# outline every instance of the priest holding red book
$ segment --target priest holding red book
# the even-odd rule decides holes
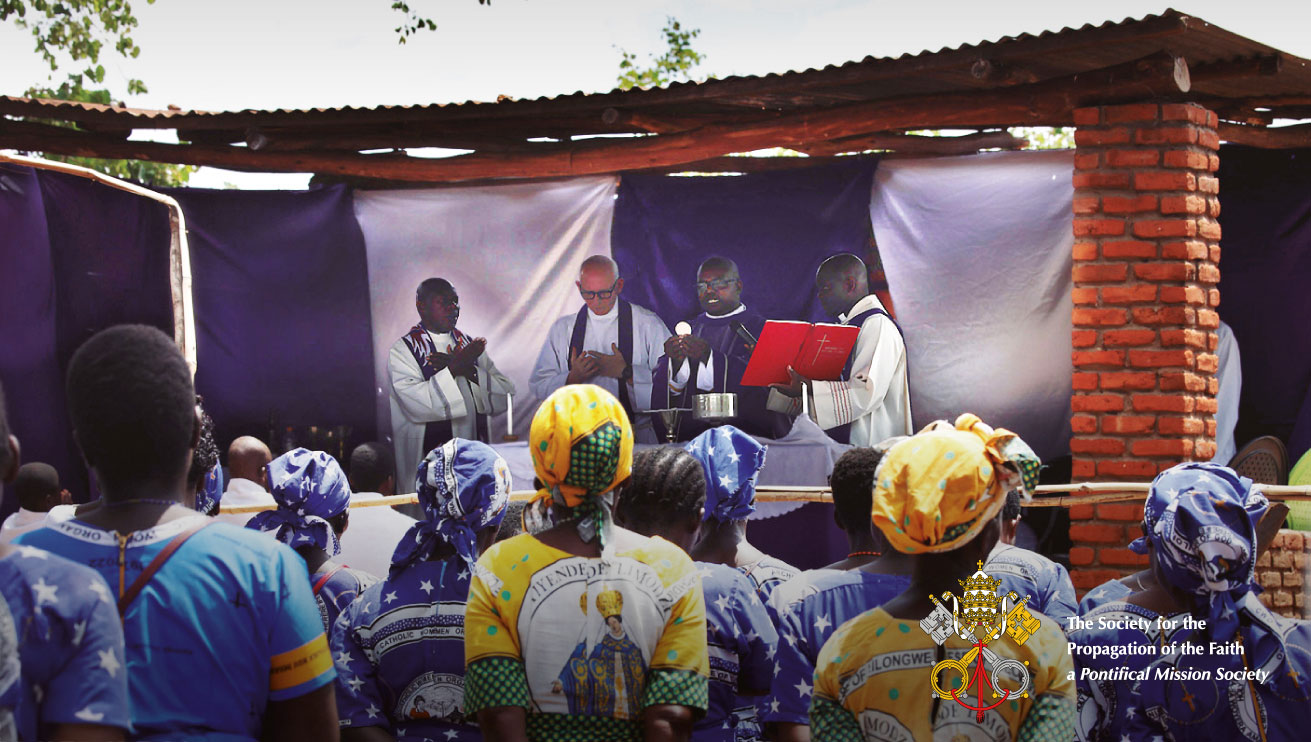
[[[765,322],[764,317],[748,309],[740,300],[743,286],[737,265],[731,259],[716,256],[706,259],[698,269],[696,288],[699,303],[703,311],[690,324],[690,333],[672,335],[664,344],[665,355],[658,362],[653,378],[651,408],[695,408],[696,394],[723,392],[736,393],[738,398],[738,417],[727,422],[752,435],[769,438],[783,437],[790,428],[790,417],[766,409],[768,390],[762,387],[741,386],[740,381]],[[678,440],[689,440],[710,426],[684,413],[679,422]],[[659,434],[664,434],[663,424],[658,418],[654,423]]]
[[[809,395],[809,412],[818,425],[839,441],[862,447],[871,446],[894,436],[912,434],[906,349],[901,330],[869,288],[866,266],[856,255],[840,254],[826,259],[819,267],[815,278],[819,301],[826,312],[835,316],[842,324],[858,326],[860,331],[843,379],[831,381],[809,380],[790,368],[791,381],[787,384],[772,384],[767,404],[768,409],[787,414],[798,414],[802,408],[802,394]]]

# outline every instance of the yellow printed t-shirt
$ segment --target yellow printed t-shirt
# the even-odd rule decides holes
[[[587,732],[627,737],[636,734],[642,709],[658,703],[707,708],[708,659],[705,609],[699,574],[686,554],[665,540],[626,534],[627,545],[615,545],[615,556],[607,560],[575,556],[549,546],[526,533],[493,546],[479,559],[474,572],[466,614],[466,714],[494,706],[519,705],[529,709],[529,733],[535,739],[566,739]]]
[[[1032,680],[1027,697],[1009,699],[984,714],[983,721],[950,697],[935,698],[929,679],[935,664],[944,659],[960,660],[971,648],[971,644],[954,635],[940,648],[916,621],[895,618],[878,607],[843,624],[824,645],[817,660],[811,708],[811,725],[817,739],[835,742],[850,740],[882,740],[894,742],[935,739],[979,741],[1073,739],[1075,682],[1066,675],[1074,670],[1064,636],[1053,620],[1033,611],[1042,624],[1022,647],[1005,635],[987,645],[999,657],[1025,661]],[[939,679],[940,686],[951,691],[959,673],[945,669]],[[1017,677],[1002,678],[1001,687],[1019,688]],[[971,687],[966,703],[979,707],[978,696]],[[985,690],[984,706],[997,701]]]

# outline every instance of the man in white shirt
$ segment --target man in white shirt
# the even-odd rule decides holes
[[[271,451],[261,440],[250,436],[242,436],[233,441],[228,450],[228,483],[220,501],[220,507],[233,507],[259,505],[275,506],[274,500],[267,490],[267,477],[265,468],[272,459]],[[242,527],[254,516],[255,512],[239,513],[221,513],[216,516],[218,520]]]
[[[351,492],[350,527],[342,535],[339,561],[353,568],[383,578],[389,573],[392,556],[399,541],[415,523],[415,519],[384,505],[354,507],[357,502],[376,500],[395,494],[395,463],[391,448],[386,443],[370,442],[356,447],[350,456],[349,481]]]
[[[13,489],[19,504],[19,510],[8,517],[0,527],[0,543],[10,543],[16,536],[45,526],[48,512],[55,506],[71,503],[71,495],[67,490],[61,489],[58,474],[54,468],[44,463],[32,462],[19,467],[13,483]]]
[[[831,381],[811,381],[791,370],[791,384],[772,384],[768,409],[794,414],[801,409],[800,397],[804,393],[809,395],[809,412],[818,425],[840,442],[849,424],[849,442],[856,446],[871,446],[896,435],[912,435],[906,348],[900,329],[887,313],[878,298],[869,291],[867,267],[856,255],[840,254],[824,260],[816,274],[818,297],[825,311],[836,316],[843,325],[859,325],[860,332],[849,362],[847,380]]]
[[[1216,376],[1218,383],[1216,422],[1216,452],[1211,462],[1227,466],[1237,453],[1234,433],[1238,417],[1242,380],[1241,361],[1238,345],[1231,329],[1225,322],[1221,321],[1217,330],[1218,342],[1216,350],[1218,361]]]
[[[471,337],[456,328],[460,313],[459,297],[454,287],[444,278],[429,278],[420,284],[416,293],[416,307],[421,321],[390,347],[388,369],[391,385],[390,404],[397,482],[408,485],[426,453],[455,437],[489,442],[488,417],[505,411],[507,395],[515,393],[514,384],[496,368],[486,351],[486,339]]]
[[[653,371],[664,351],[664,342],[671,335],[663,321],[654,312],[620,299],[624,283],[615,260],[605,256],[591,256],[582,263],[577,286],[586,305],[575,314],[559,318],[551,327],[532,374],[530,383],[535,397],[545,399],[557,389],[568,384],[590,383],[602,387],[618,398],[628,414],[638,442],[656,442],[649,416],[634,413],[650,409]]]

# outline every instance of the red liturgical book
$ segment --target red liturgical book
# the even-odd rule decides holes
[[[788,366],[792,366],[801,375],[813,380],[833,381],[840,378],[847,360],[856,343],[860,328],[855,326],[821,323],[769,320],[765,325],[741,380],[743,386],[767,386],[774,383],[785,383],[789,381]]]

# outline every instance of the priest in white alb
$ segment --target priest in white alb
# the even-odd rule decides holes
[[[497,369],[486,352],[486,339],[468,336],[455,327],[460,315],[459,298],[455,288],[444,278],[429,278],[421,283],[416,293],[416,307],[421,321],[390,347],[388,372],[391,385],[390,406],[398,483],[412,483],[419,464],[428,452],[455,437],[489,442],[488,417],[505,411],[506,396],[515,392],[513,383]]]
[[[809,410],[816,423],[838,441],[861,447],[872,446],[891,437],[913,434],[910,406],[906,347],[900,328],[888,314],[879,299],[869,290],[867,267],[856,255],[840,254],[826,259],[816,273],[818,299],[826,312],[836,316],[840,323],[861,328],[842,380],[826,381],[805,379],[790,368],[791,383],[772,385],[768,406],[772,410],[792,414],[801,412],[801,394],[808,394]]]
[[[590,383],[602,387],[617,397],[628,414],[638,442],[656,443],[649,415],[636,414],[650,409],[653,370],[664,352],[664,344],[670,333],[666,325],[654,312],[619,298],[624,284],[616,262],[605,256],[590,256],[581,265],[577,286],[585,304],[576,314],[559,318],[552,324],[529,381],[535,398],[545,399],[557,389],[568,384]]]

